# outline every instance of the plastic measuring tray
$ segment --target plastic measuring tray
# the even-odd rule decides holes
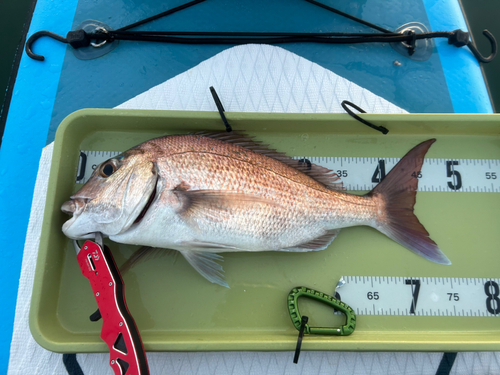
[[[335,241],[324,251],[301,253],[262,252],[224,254],[225,277],[231,289],[207,282],[182,257],[171,254],[141,263],[124,276],[127,304],[140,330],[146,351],[280,350],[294,350],[298,334],[288,315],[286,297],[293,287],[304,285],[332,295],[339,278],[346,275],[373,276],[492,278],[500,275],[499,193],[434,192],[418,191],[415,213],[453,264],[449,266],[435,264],[417,256],[373,229],[365,227],[344,228]],[[107,352],[107,347],[99,338],[102,322],[91,322],[88,317],[97,307],[89,283],[81,274],[71,242],[62,234],[61,226],[69,217],[60,211],[61,204],[82,186],[75,183],[80,150],[123,151],[153,137],[204,130],[225,130],[217,113],[114,110],[81,110],[67,117],[60,126],[56,136],[30,313],[30,327],[35,340],[46,349],[58,352]],[[292,156],[400,157],[422,140],[437,138],[426,158],[500,159],[500,117],[493,115],[365,115],[366,119],[391,130],[386,136],[363,125],[344,114],[276,114],[228,113],[227,117],[234,129],[243,130],[275,148]],[[500,320],[496,317],[404,316],[364,316],[358,316],[356,331],[350,336],[342,337],[310,335],[304,338],[303,350],[380,350],[395,351],[500,350]],[[312,326],[340,324],[340,318],[306,300],[301,305],[302,315],[308,315]],[[136,248],[108,241],[118,266],[128,258]]]

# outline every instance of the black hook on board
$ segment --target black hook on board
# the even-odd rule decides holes
[[[341,104],[342,108],[352,117],[366,125],[374,129],[383,133],[384,135],[388,133],[389,131],[388,129],[382,126],[379,126],[375,125],[368,121],[363,119],[348,108],[348,105],[354,108],[360,112],[363,113],[367,113],[363,109],[351,102],[346,100],[345,100],[341,102]]]
[[[232,131],[232,127],[231,126],[228,122],[226,117],[225,116],[224,111],[225,111],[223,106],[213,86],[210,86],[210,91],[214,100],[222,120],[226,128],[227,133]]]

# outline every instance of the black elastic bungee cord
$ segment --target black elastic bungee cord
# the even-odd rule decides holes
[[[416,33],[402,34],[395,33],[387,34],[374,33],[361,36],[344,35],[344,33],[335,33],[337,37],[305,33],[274,33],[282,35],[273,37],[257,33],[244,33],[222,32],[215,33],[209,32],[190,32],[190,35],[204,37],[181,37],[177,36],[186,32],[126,32],[108,31],[104,32],[87,33],[87,36],[92,40],[96,40],[101,41],[105,40],[111,42],[115,40],[143,41],[173,43],[190,44],[237,44],[260,43],[276,44],[302,42],[336,44],[380,43],[407,42],[409,45],[414,44],[415,40],[443,37],[449,37],[452,32],[433,32],[417,34]]]
[[[187,3],[173,8],[166,11],[145,19],[123,27],[117,30],[118,31],[125,31],[153,21],[160,18],[167,16],[192,6],[205,1],[206,0],[194,0],[192,1]]]
[[[37,39],[43,36],[48,36],[61,42],[70,44],[75,49],[89,46],[92,41],[111,43],[118,40],[139,41],[185,44],[228,44],[235,45],[255,43],[277,44],[290,43],[316,43],[339,44],[380,43],[393,43],[402,42],[407,48],[410,56],[415,53],[416,40],[436,38],[447,38],[449,43],[457,47],[468,46],[478,61],[485,63],[492,61],[497,53],[497,45],[494,37],[487,29],[482,32],[491,43],[491,54],[487,57],[482,56],[470,39],[469,33],[459,29],[449,32],[442,31],[436,32],[416,33],[412,31],[402,32],[393,32],[313,0],[305,0],[308,2],[370,27],[379,31],[378,33],[341,33],[337,32],[317,33],[269,32],[204,32],[182,31],[129,31],[131,29],[195,5],[206,0],[195,0],[145,19],[123,27],[117,30],[106,30],[101,28],[94,32],[87,33],[82,29],[69,32],[65,38],[48,31],[40,31],[33,34],[26,43],[26,52],[30,58],[41,61],[45,60],[43,56],[33,53],[32,46]]]
[[[314,0],[304,0],[310,3],[318,6],[344,17],[352,20],[356,22],[372,28],[381,32],[386,33],[392,33],[393,31],[388,30],[369,22],[354,16],[341,11],[337,9],[324,4]]]

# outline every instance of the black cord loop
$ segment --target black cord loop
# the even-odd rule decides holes
[[[349,109],[348,106],[350,106],[362,113],[366,113],[366,111],[365,111],[358,106],[351,102],[346,100],[345,100],[341,102],[341,104],[342,108],[351,116],[357,120],[370,127],[374,129],[383,133],[384,135],[388,133],[389,131],[388,129],[382,126],[377,126],[368,121],[363,119]]]
[[[411,39],[408,48],[408,53],[411,57],[414,54],[416,46],[416,35],[415,31],[411,30],[410,30],[406,33],[411,36]]]

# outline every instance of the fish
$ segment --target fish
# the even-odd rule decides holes
[[[72,239],[93,238],[95,232],[100,232],[114,242],[142,246],[148,249],[176,249],[203,276],[211,282],[228,287],[220,263],[223,259],[221,253],[269,251],[302,252],[326,250],[344,227],[370,226],[415,253],[431,261],[446,265],[452,263],[432,239],[414,213],[419,174],[425,156],[435,139],[422,142],[409,151],[373,190],[363,195],[355,195],[344,191],[339,177],[332,171],[304,160],[298,160],[272,149],[241,132],[215,133],[205,132],[183,135],[170,135],[149,140],[98,165],[87,183],[61,207],[63,212],[72,216],[62,227],[63,234]]]

